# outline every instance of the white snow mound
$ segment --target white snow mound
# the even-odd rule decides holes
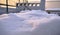
[[[57,32],[60,32],[60,29],[59,31],[60,28],[59,29],[60,24],[60,17],[57,15],[53,14],[49,14],[44,11],[38,10],[33,10],[31,11],[27,10],[29,11],[25,10],[27,11],[22,11],[19,13],[13,13],[0,15],[0,35],[53,35],[60,34],[60,33]]]

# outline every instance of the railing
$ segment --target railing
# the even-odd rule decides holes
[[[22,5],[29,6],[39,6],[41,4],[39,3],[18,3],[15,5],[20,6],[24,6]]]
[[[39,10],[40,8],[40,3],[16,3],[16,8],[22,10],[26,9],[25,10],[27,9],[32,10]]]
[[[6,4],[4,4],[0,3],[0,5],[6,6]],[[12,5],[8,5],[8,6],[15,7],[17,6]]]

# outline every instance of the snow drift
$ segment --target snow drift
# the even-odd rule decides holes
[[[24,11],[21,11],[21,13],[13,13],[0,15],[0,35],[59,35],[60,33],[60,27],[59,29],[60,23],[60,17],[58,15],[54,14],[49,14],[44,11],[39,10],[35,10],[29,11],[30,10],[26,11],[28,10]]]

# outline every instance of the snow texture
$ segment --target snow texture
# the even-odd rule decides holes
[[[28,10],[24,10],[26,11],[22,11],[19,13],[12,13],[0,15],[0,35],[60,35],[60,17],[58,15],[54,14],[49,14],[44,11],[38,10],[34,10],[30,11]]]
[[[60,8],[48,8],[45,10],[60,10]]]

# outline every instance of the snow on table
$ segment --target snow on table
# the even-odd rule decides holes
[[[60,20],[60,17],[58,15],[55,15],[55,14],[48,14],[48,13],[46,13],[45,11],[41,11],[41,10],[32,10],[32,11],[30,11],[28,10],[28,11],[27,10],[26,11],[21,11],[20,13],[10,13],[10,14],[3,14],[3,15],[0,15],[0,31],[1,32],[0,35],[49,35],[52,34],[50,31],[52,31],[50,29],[55,29],[55,27],[54,26],[57,25],[56,22],[55,25],[53,25],[54,23],[53,23],[55,19],[57,21],[58,18]],[[50,21],[52,24],[50,24]],[[60,22],[59,20],[58,22]],[[45,26],[46,24],[47,26]],[[48,26],[47,23],[48,23]],[[50,32],[50,34],[49,33]],[[53,21],[53,22],[52,21]],[[59,24],[59,23],[58,24]],[[52,25],[52,26],[51,26]],[[59,25],[58,25],[59,26]],[[45,28],[44,28],[45,27]],[[47,28],[46,27],[47,27]],[[50,28],[49,28],[50,27]],[[54,33],[53,33],[54,34]]]
[[[60,8],[48,8],[45,10],[60,10]]]

